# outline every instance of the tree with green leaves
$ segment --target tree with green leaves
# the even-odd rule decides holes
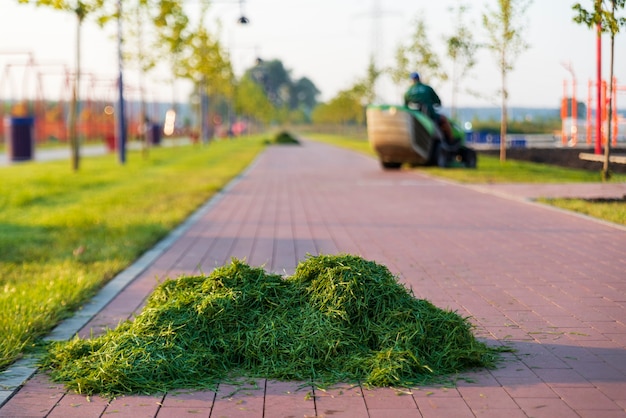
[[[613,105],[612,100],[614,88],[614,46],[615,35],[619,32],[621,27],[626,27],[626,17],[617,15],[618,10],[623,10],[626,4],[626,0],[594,0],[593,10],[587,10],[579,3],[573,4],[573,9],[578,14],[573,18],[576,23],[584,24],[591,28],[600,27],[602,32],[610,34],[611,40],[610,55],[609,98],[608,115],[612,115],[613,109]],[[611,117],[609,116],[608,121],[608,136],[605,148],[605,155],[602,172],[602,178],[607,181],[610,177],[610,148],[612,131],[611,126]]]
[[[395,53],[396,63],[395,68],[390,69],[389,72],[393,82],[399,84],[407,80],[410,73],[414,71],[419,72],[424,79],[428,79],[429,84],[435,84],[439,81],[446,81],[448,77],[441,64],[439,57],[433,50],[427,33],[428,29],[424,20],[418,16],[414,21],[413,25],[415,29],[408,43],[399,45]]]
[[[317,98],[320,92],[312,81],[308,77],[304,77],[292,82],[290,92],[290,101],[289,108],[293,110],[300,110],[309,115],[317,103]]]
[[[280,60],[275,59],[267,61],[258,58],[256,65],[246,71],[244,76],[249,78],[259,85],[275,109],[275,115],[277,119],[282,121],[293,120],[301,121],[303,113],[308,116],[317,103],[317,97],[320,92],[311,80],[305,77],[297,80],[292,80],[291,73]]]
[[[363,102],[366,92],[363,85],[356,85],[349,89],[340,91],[334,98],[327,103],[318,105],[313,112],[312,117],[314,123],[331,124],[339,124],[343,125],[350,124],[363,124],[365,120],[365,113],[363,107]]]
[[[521,53],[530,48],[523,36],[524,22],[523,17],[532,0],[497,0],[496,8],[487,7],[482,16],[483,24],[487,31],[488,37],[487,48],[492,51],[497,61],[500,73],[501,83],[501,125],[500,161],[506,161],[506,143],[508,116],[508,98],[507,75],[513,70],[515,61]]]
[[[288,106],[290,100],[291,78],[289,71],[284,66],[281,60],[274,59],[269,61],[258,59],[256,65],[247,71],[247,74],[258,84],[262,87],[270,101],[278,108]]]
[[[258,121],[266,124],[271,122],[276,113],[276,109],[268,98],[260,85],[247,74],[241,78],[238,84],[236,92],[235,108],[236,112]]]
[[[466,4],[461,4],[449,9],[455,14],[454,25],[455,30],[453,34],[445,38],[447,46],[447,55],[451,59],[452,63],[451,79],[452,83],[452,99],[451,103],[452,117],[456,118],[457,97],[462,81],[469,75],[471,70],[475,67],[476,61],[476,53],[479,47],[474,40],[473,32],[463,19],[470,7]]]

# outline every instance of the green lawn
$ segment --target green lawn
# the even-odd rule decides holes
[[[146,251],[246,167],[264,147],[262,137],[215,142],[205,147],[201,145],[151,149],[149,158],[143,158],[140,152],[129,152],[127,164],[121,166],[114,155],[82,159],[80,172],[73,174],[67,161],[17,164],[0,168],[0,318],[0,369],[5,368],[61,320],[86,301],[104,284]]]

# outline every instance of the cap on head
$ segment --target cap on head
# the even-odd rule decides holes
[[[416,72],[412,72],[410,75],[411,80],[417,80],[419,81],[420,79],[419,74]]]

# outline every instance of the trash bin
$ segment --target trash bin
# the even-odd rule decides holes
[[[10,161],[25,161],[33,159],[34,149],[34,117],[12,117],[5,117],[5,137],[7,148],[7,155]]]
[[[151,144],[156,146],[160,145],[162,136],[161,134],[162,130],[161,125],[156,123],[152,123],[150,127],[150,134]]]

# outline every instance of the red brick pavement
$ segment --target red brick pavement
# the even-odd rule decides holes
[[[237,256],[250,264],[288,275],[307,254],[348,252],[385,264],[421,298],[471,317],[478,335],[492,344],[509,344],[519,351],[507,355],[500,368],[467,373],[456,388],[430,387],[368,390],[346,386],[324,391],[293,382],[255,381],[242,388],[220,384],[216,391],[179,391],[156,396],[127,396],[109,402],[97,396],[87,398],[70,393],[37,373],[0,409],[1,417],[303,417],[626,417],[626,230],[534,204],[487,193],[407,171],[383,172],[374,159],[321,144],[306,142],[301,146],[270,147],[209,211],[127,287],[81,331],[82,336],[117,323],[139,309],[159,277],[175,277],[182,273],[207,272]]]

